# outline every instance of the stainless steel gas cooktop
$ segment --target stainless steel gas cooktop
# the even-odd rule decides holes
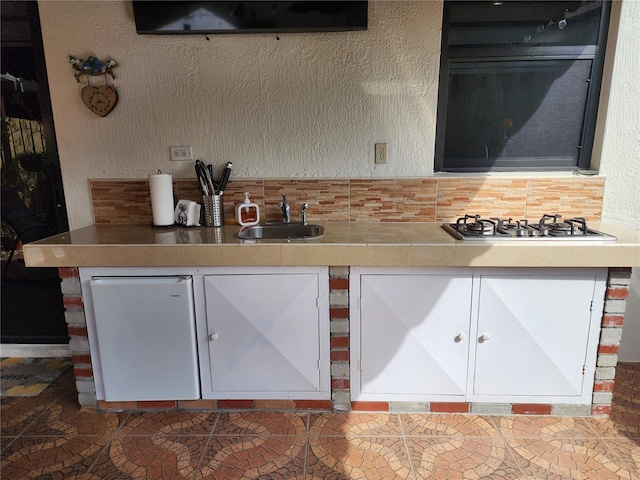
[[[479,215],[466,215],[460,218],[454,223],[446,223],[441,226],[456,239],[476,241],[499,240],[507,240],[522,241],[527,240],[550,241],[615,241],[616,237],[588,228],[586,220],[582,217],[578,217],[562,220],[561,215],[545,215],[535,223],[527,220],[519,220],[495,218],[484,219]]]

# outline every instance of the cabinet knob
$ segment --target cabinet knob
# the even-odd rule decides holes
[[[212,333],[209,335],[209,339],[212,341],[216,341],[219,338],[217,333]]]
[[[490,335],[487,333],[483,333],[478,339],[480,343],[486,342],[490,340]]]
[[[454,338],[454,340],[456,343],[464,340],[468,337],[467,336],[465,332],[459,332]]]

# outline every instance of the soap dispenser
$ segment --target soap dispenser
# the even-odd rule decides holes
[[[252,203],[249,198],[251,193],[245,191],[245,198],[242,203],[238,203],[236,206],[236,219],[239,225],[244,226],[251,226],[259,224],[260,218],[259,207],[256,203]]]

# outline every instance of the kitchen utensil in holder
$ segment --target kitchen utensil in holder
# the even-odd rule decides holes
[[[223,226],[224,222],[223,195],[203,195],[204,214],[205,226],[212,227],[219,227]]]

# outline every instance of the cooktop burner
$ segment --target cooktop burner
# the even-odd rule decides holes
[[[536,240],[554,241],[559,240],[584,241],[615,241],[616,237],[588,228],[586,220],[582,217],[578,217],[562,220],[561,215],[545,215],[535,223],[527,220],[519,220],[495,218],[484,219],[479,215],[466,215],[460,218],[454,223],[446,223],[441,226],[455,238],[462,240]]]

